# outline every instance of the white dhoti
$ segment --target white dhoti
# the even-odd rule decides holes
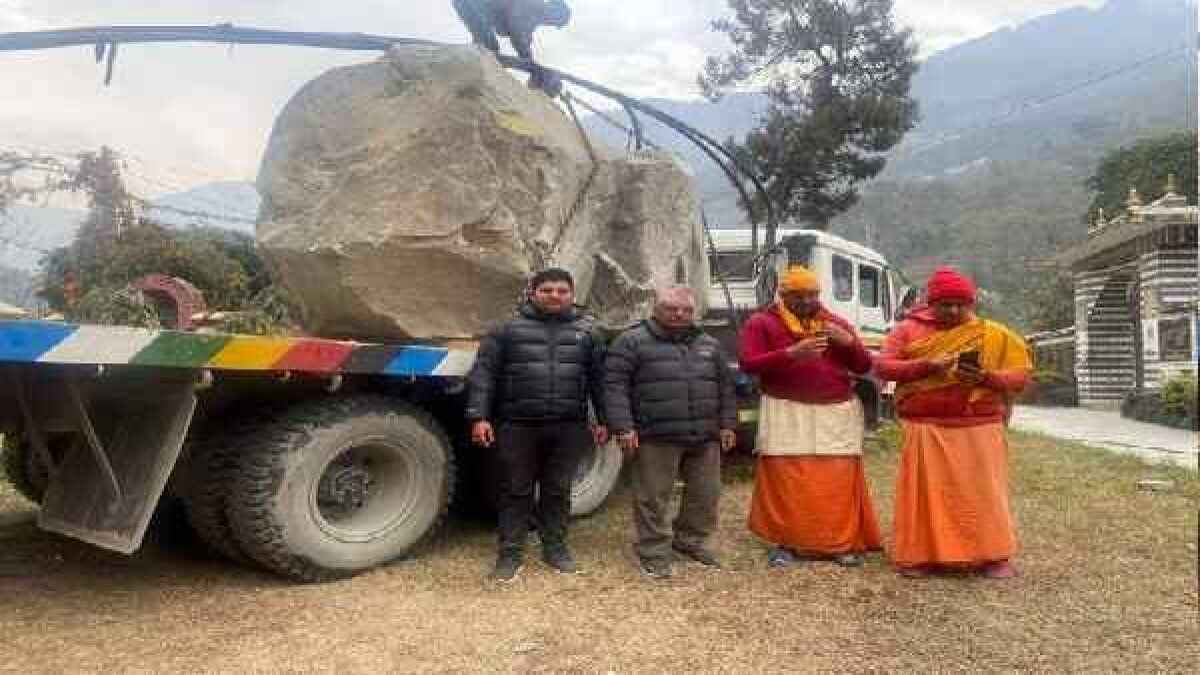
[[[758,454],[769,456],[823,455],[848,456],[861,456],[864,430],[864,414],[861,402],[856,396],[842,403],[824,404],[808,404],[762,395],[760,405],[756,445]]]

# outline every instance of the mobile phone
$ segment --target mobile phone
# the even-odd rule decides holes
[[[980,367],[980,351],[969,351],[967,352],[963,352],[958,355],[958,367],[962,368],[965,367],[979,369]]]

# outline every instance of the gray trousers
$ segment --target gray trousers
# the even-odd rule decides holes
[[[671,555],[672,539],[676,546],[686,548],[702,546],[717,528],[721,467],[721,453],[718,443],[686,445],[649,440],[641,443],[632,460],[632,480],[634,493],[633,512],[637,537],[635,549],[641,558],[665,558]],[[682,478],[685,486],[678,514],[672,524],[668,524],[668,513],[676,477]]]

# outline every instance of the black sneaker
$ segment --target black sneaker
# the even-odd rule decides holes
[[[773,546],[768,552],[768,566],[774,568],[780,568],[790,566],[800,561],[794,552],[787,548],[782,546]]]
[[[543,561],[558,572],[564,574],[577,574],[580,570],[566,546],[553,548],[543,552]]]
[[[705,566],[716,569],[720,569],[721,567],[719,560],[713,552],[701,546],[687,546],[674,544],[673,548],[676,552],[685,557],[695,561]]]
[[[673,574],[669,560],[660,558],[647,558],[641,557],[639,559],[641,572],[652,579],[666,579],[672,577]]]
[[[505,553],[501,553],[498,557],[493,570],[488,577],[492,580],[501,583],[510,583],[516,579],[523,565],[523,561],[520,555]]]

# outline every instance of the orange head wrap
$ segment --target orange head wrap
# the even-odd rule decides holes
[[[789,268],[780,281],[779,286],[780,293],[802,291],[820,291],[820,285],[818,277],[804,266],[794,265]]]

